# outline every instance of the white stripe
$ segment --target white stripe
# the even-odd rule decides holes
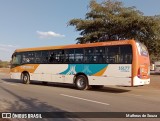
[[[128,95],[137,96],[142,96],[142,95],[130,94]]]
[[[110,104],[97,101],[87,99],[73,96],[62,94],[60,94],[60,95],[73,98],[86,101],[100,104],[105,105],[110,105]]]
[[[4,82],[2,83],[10,85],[19,86],[17,84],[13,84],[8,82]]]
[[[154,91],[160,91],[160,90],[151,90]]]

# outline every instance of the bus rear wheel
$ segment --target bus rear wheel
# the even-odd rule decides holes
[[[30,77],[28,73],[24,73],[22,79],[24,84],[29,84],[30,82]]]
[[[88,78],[87,80],[86,76],[82,75],[80,75],[76,78],[75,82],[76,88],[80,90],[87,90],[89,87],[88,82]]]

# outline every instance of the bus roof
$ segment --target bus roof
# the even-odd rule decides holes
[[[33,51],[48,50],[62,49],[77,48],[83,48],[90,47],[103,46],[118,45],[124,45],[133,43],[135,40],[118,40],[120,41],[115,41],[101,42],[92,43],[82,44],[76,44],[68,45],[54,46],[37,47],[33,48],[28,48],[16,49],[15,52],[20,52]]]

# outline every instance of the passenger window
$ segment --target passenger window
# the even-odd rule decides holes
[[[65,61],[63,62],[68,63],[74,63],[75,59],[74,61],[75,57],[74,59],[74,49],[68,49],[66,50],[65,51]]]
[[[83,63],[84,54],[83,49],[75,49],[75,63]]]

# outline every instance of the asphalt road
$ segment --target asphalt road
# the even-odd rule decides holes
[[[58,112],[160,112],[160,75],[151,75],[151,84],[149,85],[137,87],[125,87],[109,86],[102,89],[96,90],[91,90],[83,91],[77,90],[71,85],[57,84],[51,83],[44,85],[38,82],[34,82],[28,85],[22,84],[20,80],[9,79],[9,75],[0,73],[0,112]],[[61,119],[53,119],[56,120],[76,121],[83,120],[81,121],[89,120],[87,121],[93,120],[97,121],[106,120],[110,120],[105,118],[96,119],[92,118],[80,118],[82,119],[74,118],[75,119],[69,118]],[[144,120],[150,121],[148,120],[153,120],[152,118]],[[112,121],[119,120],[114,118]],[[54,120],[52,119],[43,119],[46,120]],[[135,120],[143,120],[139,118]],[[158,121],[160,119],[153,119]],[[128,120],[127,118],[122,120]],[[31,120],[30,118],[26,120]]]

